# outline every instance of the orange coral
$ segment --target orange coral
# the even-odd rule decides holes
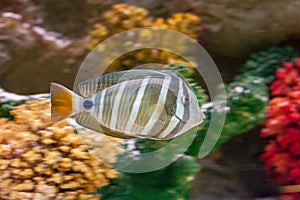
[[[68,125],[68,121],[65,120],[55,123],[50,122],[50,104],[48,100],[41,100],[28,102],[15,108],[11,113],[14,117],[14,121],[9,121],[0,118],[0,199],[6,200],[11,199],[17,200],[50,199],[58,200],[63,199],[86,200],[99,199],[99,195],[93,195],[97,188],[102,187],[109,184],[109,178],[114,178],[118,175],[115,170],[104,165],[97,160],[88,150],[79,137],[75,132],[74,128]],[[107,156],[112,162],[116,160],[115,156],[120,150],[113,151],[114,147],[112,142],[101,142],[101,148],[96,149],[99,154],[105,152],[109,149],[116,153]],[[83,134],[83,141],[86,136],[96,134],[92,132]],[[114,143],[120,141],[113,141]]]

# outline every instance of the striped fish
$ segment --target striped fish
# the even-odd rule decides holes
[[[85,81],[79,84],[79,89],[81,96],[56,83],[51,83],[51,120],[55,122],[74,115],[77,123],[92,130],[116,137],[123,138],[147,138],[157,140],[167,140],[178,136],[203,122],[205,118],[204,114],[200,110],[196,96],[184,81],[179,77],[173,74],[161,71],[147,70],[132,70],[113,73]]]

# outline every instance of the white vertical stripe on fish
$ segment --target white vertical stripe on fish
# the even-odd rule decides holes
[[[109,120],[109,116],[110,112],[109,114],[112,105],[111,104],[112,92],[111,88],[108,88],[106,91],[106,93],[104,97],[103,106],[103,114],[102,123],[106,125],[107,125],[107,121]]]
[[[107,105],[108,107],[106,119],[104,120],[104,124],[106,124],[109,128],[109,124],[111,123],[112,110],[114,105],[113,103],[117,93],[118,93],[119,89],[119,87],[110,87],[109,90],[109,100]]]
[[[173,116],[170,121],[167,127],[159,136],[161,138],[165,138],[168,134],[172,132],[172,129],[173,131],[179,122],[180,124],[180,120],[175,116]]]
[[[137,93],[137,96],[133,105],[132,110],[128,119],[128,121],[124,130],[125,130],[129,133],[133,133],[131,131],[134,126],[134,123],[136,119],[137,115],[137,114],[139,111],[139,106],[141,102],[143,96],[148,82],[151,79],[147,78],[143,80],[139,89]]]
[[[101,96],[101,94],[95,94],[97,95],[93,95],[93,98],[92,96],[94,104],[93,115],[94,117],[98,118],[99,108],[100,108],[99,104]]]
[[[94,83],[93,85],[94,81],[92,81],[90,85],[89,83],[89,92],[91,93],[94,87]]]
[[[100,96],[101,94],[100,99],[100,100],[97,106],[99,106],[99,110],[98,108],[99,112],[95,114],[99,115],[98,116],[98,120],[101,121],[102,121],[103,117],[104,107],[104,100],[106,92],[106,89],[104,89],[103,91],[102,89]]]
[[[118,127],[123,131],[126,125],[126,123],[130,113],[129,110],[130,105],[129,102],[131,102],[127,99],[130,99],[130,95],[133,98],[131,95],[132,95],[132,84],[129,84],[127,80],[125,83],[125,92],[123,96],[122,97],[121,102],[125,102],[124,101],[127,103],[121,103],[121,107],[119,111],[120,113],[118,115]]]
[[[156,104],[158,100],[161,89],[161,85],[163,80],[159,79],[154,79],[154,78],[150,80],[146,87],[144,95],[142,99],[142,101],[139,108],[139,112],[136,119],[136,123],[140,126],[135,126],[133,131],[132,129],[132,132],[134,132],[138,134],[140,134],[142,129],[144,129],[145,126],[150,118],[151,112],[154,110],[150,111],[152,107],[152,106]]]
[[[86,84],[82,85],[84,86],[83,91],[87,91]]]
[[[191,103],[189,103],[189,120],[191,117],[191,113],[193,110],[193,104]],[[189,97],[188,97],[190,101],[191,101],[193,97],[193,93],[192,90],[189,89],[188,91],[189,93]]]
[[[87,84],[87,91],[90,92],[91,88],[91,84]]]
[[[95,81],[94,79],[93,84],[91,88],[91,94],[95,94],[97,92],[97,88],[98,90],[96,79]]]
[[[181,120],[184,114],[184,106],[182,102],[182,98],[181,98],[183,95],[183,84],[184,84],[182,80],[180,78],[179,81],[179,89],[177,97],[176,110],[176,112],[175,112],[177,116],[178,116]]]
[[[127,82],[122,82],[120,86],[119,90],[114,99],[113,103],[112,114],[110,122],[107,126],[114,130],[116,129],[116,126],[118,122],[117,121],[118,113],[120,112],[118,112],[120,108],[120,103],[123,103],[120,101],[122,96]]]
[[[91,92],[93,85],[93,81],[89,84],[88,83],[88,88],[89,94]]]
[[[151,115],[149,120],[147,124],[146,125],[143,130],[142,129],[140,135],[148,135],[150,130],[152,129],[155,123],[158,119],[161,113],[158,113],[161,108],[159,108],[163,105],[155,105],[155,108],[152,115]],[[168,78],[164,80],[163,81],[160,94],[158,100],[158,102],[165,102],[166,100],[167,95],[169,86],[171,81],[172,80]]]
[[[124,112],[122,112],[122,120],[120,124],[120,128],[125,132],[127,133],[127,131],[125,129],[129,118],[133,108],[134,103],[137,97],[138,90],[135,88],[140,87],[141,87],[142,81],[143,80],[136,80],[134,81],[128,81],[126,87],[125,101],[126,101],[124,109]]]

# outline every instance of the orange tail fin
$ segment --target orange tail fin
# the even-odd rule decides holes
[[[55,83],[51,83],[50,85],[51,101],[51,120],[52,122],[56,122],[62,120],[75,114],[78,112],[79,104],[78,104],[83,98],[61,85]]]

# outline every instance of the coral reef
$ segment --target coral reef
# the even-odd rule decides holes
[[[274,79],[274,74],[277,69],[282,67],[281,63],[284,62],[292,61],[297,57],[297,53],[294,48],[293,48],[289,46],[283,47],[274,46],[265,50],[251,55],[249,60],[243,65],[241,69],[241,74],[235,78],[241,80],[243,79],[250,76],[255,76],[263,78],[265,83],[269,85],[270,84],[271,84]]]
[[[197,40],[202,27],[200,26],[201,18],[193,14],[189,13],[175,13],[170,17],[166,19],[162,18],[154,18],[150,17],[148,11],[140,7],[133,6],[126,4],[117,4],[112,6],[112,9],[104,14],[104,23],[98,23],[94,25],[94,29],[90,31],[91,43],[88,49],[92,49],[98,44],[109,36],[134,28],[149,27],[156,27],[167,28],[178,31],[184,33],[193,38]]]
[[[155,27],[168,28],[186,34],[196,40],[197,40],[202,29],[200,25],[201,18],[191,13],[176,13],[167,19],[159,18],[153,18],[148,15],[148,11],[142,8],[125,4],[117,4],[112,7],[112,9],[104,14],[104,22],[96,24],[94,26],[90,33],[91,42],[88,48],[93,49],[101,42],[108,37],[129,29],[145,27]],[[178,64],[186,60],[175,54],[164,50],[152,49],[142,49],[127,54],[116,60],[111,66],[115,67],[120,66],[131,68],[138,64],[147,63]],[[136,37],[143,37],[143,35],[135,36]]]
[[[297,54],[294,49],[290,47],[272,47],[251,55],[249,60],[242,66],[240,74],[236,76],[234,81],[226,85],[227,104],[221,103],[214,104],[208,103],[203,106],[206,110],[207,119],[204,125],[199,127],[198,134],[198,143],[202,143],[204,139],[214,139],[215,134],[205,135],[210,124],[210,116],[212,112],[226,111],[226,120],[221,134],[217,142],[214,147],[215,152],[218,156],[216,164],[219,171],[214,173],[214,177],[221,177],[224,178],[221,174],[225,171],[219,169],[225,167],[227,176],[234,174],[234,178],[238,180],[240,186],[239,190],[249,194],[250,197],[241,196],[236,193],[239,199],[252,199],[258,197],[264,197],[270,195],[277,195],[278,191],[276,185],[269,180],[262,169],[262,163],[258,162],[256,156],[262,152],[266,141],[262,141],[255,128],[265,120],[269,96],[268,87],[274,79],[274,72],[283,65],[280,64],[285,61],[293,61]],[[207,192],[207,190],[213,190],[212,187],[197,189],[202,195],[207,198],[218,199],[220,194],[229,185],[227,185],[216,192]],[[202,165],[202,170],[200,175],[199,182],[203,181],[203,185],[207,185],[202,176],[207,176],[207,169],[211,174],[213,170]],[[234,199],[234,197],[229,195],[228,199]],[[206,162],[211,163],[209,157]],[[209,181],[213,177],[209,175]],[[225,198],[225,192],[221,196]],[[237,148],[242,151],[236,151]],[[222,152],[222,156],[218,155]],[[251,170],[248,166],[251,165]],[[205,193],[209,196],[204,196]]]
[[[300,112],[299,108],[300,104],[300,58],[297,58],[295,62],[296,63],[288,62],[283,63],[283,68],[278,69],[276,72],[276,79],[270,87],[272,96],[273,97],[269,103],[267,115],[267,119],[264,124],[264,127],[261,132],[261,136],[265,138],[269,138],[269,143],[265,148],[265,153],[260,157],[265,163],[265,168],[269,173],[272,179],[280,185],[299,185],[300,183],[299,157],[300,153],[300,133],[299,128]],[[299,187],[296,191],[290,186],[282,187],[282,192],[293,193],[292,195],[284,195],[281,199],[299,199],[300,197],[296,192],[300,192]]]
[[[91,194],[99,188],[110,184],[108,179],[117,177],[117,172],[113,169],[106,166],[99,162],[88,150],[81,140],[79,135],[75,134],[75,128],[69,125],[67,119],[56,123],[50,122],[50,104],[48,99],[31,101],[27,102],[16,107],[11,111],[11,115],[15,118],[12,122],[5,118],[0,118],[0,199],[13,199],[17,200],[36,199],[71,199],[78,200],[99,199],[99,195]],[[91,146],[98,145],[98,149],[95,153],[101,154],[103,160],[114,162],[116,161],[115,157],[121,150],[115,147],[114,143],[121,142],[115,139],[110,139],[111,142],[101,142],[94,132],[90,132],[81,135],[82,139]]]
[[[222,133],[214,149],[218,149],[221,145],[233,137],[251,130],[256,126],[263,122],[265,118],[266,108],[268,103],[269,95],[267,86],[269,85],[274,78],[274,73],[276,69],[280,68],[282,62],[287,61],[292,61],[297,55],[294,49],[290,47],[271,47],[266,50],[257,53],[250,56],[250,59],[242,66],[240,74],[236,76],[235,80],[226,86],[227,104],[221,103],[213,105],[209,103],[203,106],[207,111],[206,114],[208,119],[205,123],[205,125],[200,127],[201,136],[200,140],[204,140],[209,123],[210,116],[212,112],[218,112],[222,110],[226,112],[226,119]],[[213,134],[207,137],[214,137]]]
[[[7,118],[11,120],[13,119],[13,117],[10,112],[15,106],[22,104],[29,100],[36,100],[42,98],[49,98],[49,94],[44,94],[30,95],[24,96],[26,95],[20,95],[13,93],[8,92],[1,88],[0,89],[0,118]]]
[[[262,78],[249,76],[245,79],[238,81],[233,82],[227,85],[226,86],[226,102],[221,101],[217,101],[215,104],[209,103],[203,106],[206,110],[208,120],[206,121],[205,126],[202,126],[200,131],[203,141],[206,136],[212,139],[217,136],[215,134],[207,135],[206,134],[207,129],[210,123],[209,120],[212,112],[216,112],[214,113],[224,112],[226,113],[226,117],[224,126],[221,134],[217,142],[214,147],[215,151],[223,144],[229,140],[236,135],[244,133],[250,130],[259,124],[264,120],[268,99],[268,91],[266,86],[264,83]]]
[[[160,170],[155,171],[146,173],[135,173],[137,174],[124,173],[117,179],[112,180],[112,184],[108,187],[101,188],[99,193],[103,194],[102,199],[105,200],[120,200],[118,199],[127,200],[163,200],[186,199],[190,199],[189,189],[191,184],[194,179],[196,174],[199,170],[199,165],[196,163],[194,158],[190,156],[185,155],[167,167]]]

